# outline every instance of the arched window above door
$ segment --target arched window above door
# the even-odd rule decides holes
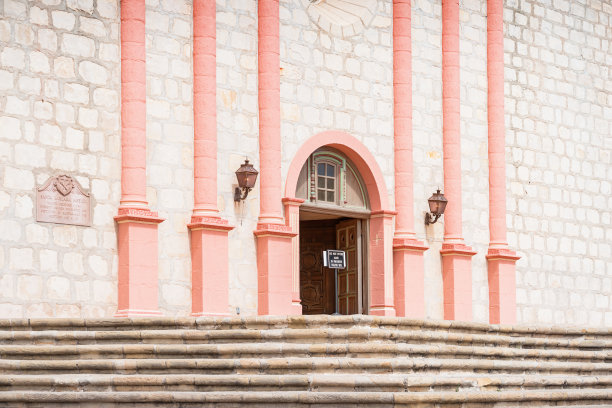
[[[364,184],[354,165],[341,153],[334,149],[322,148],[313,153],[302,167],[298,180],[295,197],[304,199],[308,203],[323,207],[341,207],[345,209],[368,209],[367,192]]]

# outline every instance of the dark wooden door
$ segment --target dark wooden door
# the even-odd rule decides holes
[[[357,219],[350,219],[337,224],[336,228],[337,240],[337,249],[346,251],[347,269],[339,270],[338,277],[339,287],[338,291],[339,303],[339,314],[357,314],[359,309],[358,303],[359,271],[361,265],[360,256],[360,232],[361,221]]]
[[[315,221],[300,221],[300,294],[303,314],[329,314],[334,313],[335,304],[334,293],[334,271],[324,267],[322,256],[324,250],[336,248],[336,220],[317,220]]]

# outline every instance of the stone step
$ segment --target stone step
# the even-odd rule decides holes
[[[428,376],[409,374],[352,374],[255,375],[152,375],[65,374],[61,375],[0,375],[0,391],[40,391],[53,390],[57,392],[158,391],[195,391],[199,392],[222,391],[294,391],[333,392],[345,391],[364,392],[413,392],[436,391],[458,391],[462,392],[568,388],[575,389],[591,388],[596,389],[604,389],[612,385],[612,376],[586,376],[496,375]]]
[[[592,328],[565,326],[556,327],[525,325],[492,325],[481,323],[439,320],[429,320],[361,315],[339,316],[315,315],[313,316],[261,316],[217,318],[206,317],[192,318],[153,317],[80,319],[64,318],[22,319],[0,319],[0,330],[22,331],[55,330],[104,331],[133,330],[137,328],[144,328],[148,330],[190,329],[207,330],[250,329],[263,330],[285,328],[303,329],[308,328],[350,328],[356,326],[401,330],[439,331],[452,333],[491,334],[532,337],[537,338],[597,338],[601,340],[612,340],[612,328]]]
[[[156,358],[237,358],[324,357],[395,357],[408,356],[413,357],[468,358],[473,359],[486,358],[508,360],[506,359],[612,362],[612,350],[602,350],[598,351],[569,349],[528,349],[505,347],[477,346],[437,344],[430,345],[422,344],[370,342],[361,343],[317,343],[313,344],[293,343],[232,343],[210,344],[106,344],[80,345],[0,345],[0,359],[17,359],[30,360],[53,359],[93,359],[102,357],[115,359]]]
[[[500,403],[543,404],[556,404],[556,402],[586,404],[599,404],[612,403],[612,395],[609,390],[591,389],[570,390],[554,389],[550,390],[460,392],[446,391],[434,392],[318,392],[296,391],[258,392],[162,392],[52,392],[18,391],[0,393],[0,403],[44,403],[46,407],[55,404],[81,404],[89,402],[94,404],[109,403],[119,404],[134,403],[153,403],[157,406],[188,406],[184,404],[216,404],[211,406],[230,406],[225,404],[233,404],[233,406],[266,407],[320,406],[337,407],[352,404],[362,406],[407,406],[411,404],[433,404],[437,407],[458,406],[455,404],[485,404],[489,406]]]
[[[160,374],[164,373],[185,374],[195,373],[244,374],[255,373],[286,374],[329,373],[337,372],[348,373],[436,373],[444,372],[486,373],[504,373],[527,374],[536,373],[559,374],[593,374],[612,375],[612,363],[536,361],[475,359],[448,359],[397,357],[389,359],[376,358],[311,357],[307,358],[291,357],[262,359],[253,358],[235,359],[102,359],[76,360],[0,360],[0,372],[7,374],[43,374],[73,372],[78,373],[141,373]]]
[[[216,330],[212,329],[198,330],[177,329],[159,330],[91,331],[71,331],[55,330],[33,331],[0,331],[0,345],[55,344],[102,344],[111,343],[124,344],[128,343],[171,344],[182,343],[214,344],[243,342],[254,343],[282,342],[291,343],[346,343],[371,342],[444,344],[501,346],[521,348],[530,348],[584,350],[612,350],[612,341],[584,337],[567,339],[561,338],[539,338],[520,336],[483,334],[479,335],[430,331],[382,329],[358,326],[348,329],[321,328],[305,329],[272,329],[268,330],[240,329]]]

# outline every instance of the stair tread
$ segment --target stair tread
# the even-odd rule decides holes
[[[253,402],[320,403],[324,402],[331,403],[337,402],[352,403],[404,403],[446,401],[446,403],[473,402],[546,401],[599,400],[612,401],[612,395],[609,390],[595,389],[559,390],[531,390],[454,392],[444,391],[414,392],[331,392],[285,391],[264,392],[259,391],[171,392],[160,391],[148,392],[71,392],[14,391],[0,393],[0,402],[18,401],[33,402],[81,402],[86,401],[109,402]]]

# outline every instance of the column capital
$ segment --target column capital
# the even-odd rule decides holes
[[[416,239],[410,238],[397,238],[397,237],[393,239],[393,251],[417,251],[422,252],[430,248],[422,242]]]
[[[515,251],[514,251],[509,248],[489,248],[486,257],[487,260],[503,260],[515,262],[522,257],[517,255]]]
[[[440,252],[441,256],[451,255],[455,255],[462,256],[471,257],[477,253],[477,251],[475,251],[469,246],[464,244],[458,243],[443,243]]]
[[[122,223],[131,221],[136,222],[146,223],[153,224],[158,224],[164,221],[165,219],[158,216],[158,213],[150,210],[146,208],[121,208],[121,206],[118,210],[118,215],[114,217],[115,221],[118,223]]]
[[[297,233],[293,232],[292,228],[284,224],[266,223],[258,223],[255,231],[254,229],[254,235],[258,237],[271,235],[274,236],[291,238],[292,237],[297,236]]]
[[[228,221],[222,218],[218,217],[192,216],[191,221],[187,226],[191,231],[196,230],[203,229],[214,230],[229,231],[235,228],[235,227],[229,224]]]

